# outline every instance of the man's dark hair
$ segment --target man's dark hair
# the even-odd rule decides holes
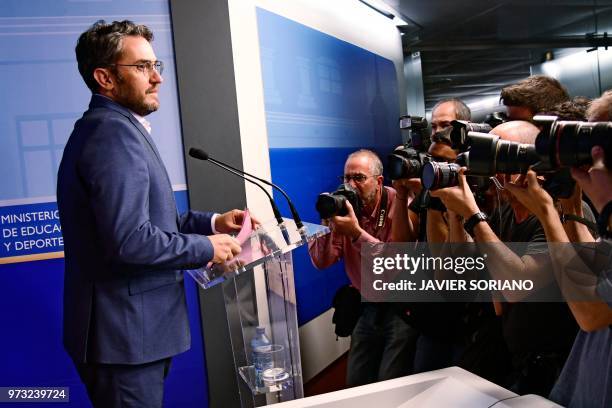
[[[435,104],[431,111],[433,116],[433,113],[441,104],[450,102],[454,104],[456,119],[461,120],[467,121],[471,120],[471,111],[469,107],[461,100],[457,98],[448,98],[439,101]]]
[[[103,67],[116,63],[121,55],[123,44],[123,38],[127,36],[139,36],[144,38],[150,42],[153,40],[153,34],[147,26],[143,25],[138,25],[128,20],[120,21],[115,21],[109,24],[103,20],[99,20],[80,36],[75,49],[78,66],[79,71],[89,89],[93,93],[97,92],[99,86],[92,74],[96,68]]]
[[[542,75],[534,75],[526,78],[515,84],[504,87],[501,92],[501,99],[506,106],[519,106],[529,108],[534,114],[545,111],[549,111],[556,105],[570,100],[569,94],[559,81],[554,78]]]
[[[572,100],[555,105],[552,109],[543,114],[557,116],[560,120],[575,121],[586,121],[586,112],[591,102],[591,99],[581,96],[572,98]]]

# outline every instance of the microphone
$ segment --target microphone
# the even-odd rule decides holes
[[[235,175],[255,185],[261,189],[265,193],[269,199],[272,209],[278,225],[283,225],[283,220],[279,210],[277,206],[271,196],[265,188],[261,185],[250,179],[246,177],[238,171],[231,168],[210,158],[206,152],[200,149],[192,148],[189,151],[189,155],[194,158],[205,161],[210,161],[214,164],[222,168],[230,173]]]
[[[280,187],[273,183],[233,167],[225,163],[216,160],[208,155],[208,153],[201,149],[192,147],[189,151],[189,156],[202,160],[206,160],[226,169],[226,170],[230,169],[240,174],[245,180],[250,180],[244,176],[250,177],[267,185],[271,186],[280,192],[285,198],[288,204],[298,230],[302,233],[304,229],[304,226],[292,202],[288,196]]]

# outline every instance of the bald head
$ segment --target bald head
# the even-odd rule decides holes
[[[360,158],[364,157],[370,169],[370,173],[373,175],[382,175],[383,171],[383,167],[382,163],[380,159],[376,153],[370,150],[366,149],[361,149],[354,152],[349,155],[345,163],[345,167],[348,162],[353,159]]]
[[[601,97],[596,99],[592,101],[587,111],[587,117],[589,121],[608,121],[612,120],[612,90],[608,90],[603,93]]]
[[[517,142],[525,144],[534,144],[536,138],[539,133],[539,129],[532,123],[525,121],[510,121],[501,124],[492,129],[490,133],[494,134],[505,140]]]

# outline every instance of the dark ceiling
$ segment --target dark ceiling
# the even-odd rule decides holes
[[[571,47],[590,48],[610,41],[603,38],[604,31],[612,28],[612,0],[582,1],[555,0],[543,1],[531,0],[498,1],[486,0],[452,1],[439,0],[383,0],[396,10],[410,25],[399,28],[404,32],[403,43],[405,56],[420,51],[422,65],[426,110],[430,109],[436,101],[448,97],[458,97],[470,102],[499,94],[501,87],[515,82],[529,75],[531,65],[543,62],[545,53]]]

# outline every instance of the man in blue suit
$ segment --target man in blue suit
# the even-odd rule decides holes
[[[177,212],[171,183],[159,153],[150,135],[151,129],[144,117],[159,108],[158,92],[163,65],[156,57],[150,44],[153,36],[148,27],[125,21],[109,24],[99,21],[80,36],[76,48],[79,71],[93,95],[88,109],[76,124],[65,148],[58,175],[57,199],[65,245],[64,318],[64,346],[73,360],[95,407],[162,407],[163,385],[172,356],[190,349],[190,337],[182,270],[231,259],[241,250],[238,241],[226,234],[238,229],[244,214],[238,210],[217,214],[191,211],[181,216]]]

